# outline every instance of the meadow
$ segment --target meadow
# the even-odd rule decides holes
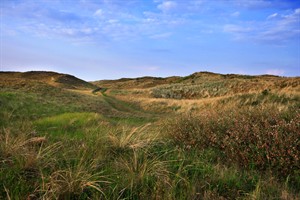
[[[0,72],[0,199],[163,199],[280,199],[287,200],[300,198],[300,77],[291,78],[271,76],[251,76],[214,74],[208,72],[196,73],[186,77],[153,78],[147,77],[106,81],[97,81],[89,83],[72,76],[50,72],[7,73]]]

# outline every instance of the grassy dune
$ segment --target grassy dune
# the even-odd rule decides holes
[[[53,72],[31,72],[29,73],[0,73],[0,199],[287,199],[299,199],[300,183],[300,79],[269,76],[256,76],[224,75],[205,72],[193,74],[187,77],[154,78],[148,77],[88,83],[69,75],[58,74]]]

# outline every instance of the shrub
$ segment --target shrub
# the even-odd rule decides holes
[[[242,167],[263,170],[271,169],[271,171],[281,176],[286,176],[290,174],[294,174],[298,170],[298,166],[300,159],[300,112],[280,113],[275,111],[263,109],[265,110],[253,110],[232,112],[228,111],[220,113],[208,113],[196,116],[190,115],[181,116],[172,122],[168,122],[167,129],[168,134],[175,144],[181,146],[186,149],[192,148],[197,148],[204,149],[208,147],[212,147],[224,154],[226,160],[230,162],[235,162]]]

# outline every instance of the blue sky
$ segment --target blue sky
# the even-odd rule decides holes
[[[271,74],[285,76],[300,76],[300,1],[296,0],[287,1],[279,0],[76,0],[1,0],[1,71],[10,71],[46,70],[72,74],[86,80],[113,79],[124,77],[187,75],[197,71],[208,71],[220,73],[257,74]]]

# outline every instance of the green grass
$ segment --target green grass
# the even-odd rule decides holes
[[[65,138],[65,136],[82,138],[85,134],[92,134],[100,129],[100,125],[104,123],[105,121],[101,115],[94,113],[64,113],[64,114],[43,118],[36,120],[34,124],[37,131],[46,134],[51,135],[51,137],[55,136],[59,137],[63,135]]]
[[[256,93],[242,94],[221,99],[190,112],[179,115],[172,113],[155,114],[144,111],[138,105],[120,100],[102,91],[104,95],[88,94],[38,85],[35,90],[4,88],[0,92],[0,199],[208,199],[296,199],[300,194],[300,172],[297,167],[299,162],[299,96],[292,94],[261,90]],[[216,82],[201,85],[211,92],[211,96],[217,96],[223,92],[224,83]],[[180,106],[173,106],[173,110],[182,110]],[[180,80],[181,84],[193,77]],[[216,87],[223,91],[213,91]],[[168,105],[162,104],[161,110]]]

